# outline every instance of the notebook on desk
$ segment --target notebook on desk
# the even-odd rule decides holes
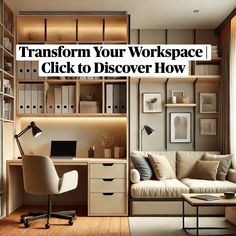
[[[71,159],[76,157],[76,153],[77,141],[57,141],[53,140],[52,142],[51,140],[51,146],[50,157],[54,159]]]

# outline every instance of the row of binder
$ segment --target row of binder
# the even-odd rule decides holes
[[[17,79],[20,80],[35,80],[42,79],[39,77],[38,70],[38,62],[36,61],[17,61]]]
[[[60,113],[64,114],[68,114],[75,113],[76,111],[75,99],[76,97],[76,86],[74,85],[65,85],[61,86],[55,87],[53,93],[52,91],[48,93],[47,98],[47,113],[53,113],[60,114]]]
[[[122,84],[106,84],[106,113],[110,114],[113,113],[126,113],[126,84],[124,83],[120,83]]]
[[[44,101],[44,84],[18,84],[18,92],[19,90],[18,99],[18,112],[22,114],[39,114],[44,112],[44,105],[43,107]]]

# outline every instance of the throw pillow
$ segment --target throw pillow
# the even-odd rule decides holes
[[[130,157],[133,162],[134,166],[138,171],[140,174],[140,179],[143,180],[150,180],[154,175],[152,169],[150,165],[147,157],[143,156],[134,155]]]
[[[219,161],[204,161],[198,160],[200,161],[197,161],[192,172],[191,177],[191,178],[198,179],[212,180],[216,180],[216,176],[218,167],[219,165]]]
[[[231,165],[232,160],[232,156],[231,154],[225,155],[218,155],[207,153],[205,153],[202,159],[202,160],[213,161],[220,161],[219,166],[217,172],[216,179],[219,180],[225,180],[228,172]]]
[[[150,161],[152,167],[155,175],[158,180],[160,180],[171,179],[176,178],[175,174],[168,160],[165,156],[161,155],[152,154],[148,154],[148,157]]]

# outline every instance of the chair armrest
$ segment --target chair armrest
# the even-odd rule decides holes
[[[67,172],[63,174],[62,179],[61,177],[60,182],[59,193],[61,193],[65,192],[70,191],[76,188],[78,184],[78,171],[74,170]]]
[[[230,182],[236,183],[236,169],[231,169],[233,168],[229,169],[228,175],[227,176],[227,180],[232,181]]]
[[[134,168],[130,170],[130,181],[135,184],[135,183],[139,183],[140,181],[140,174],[137,169]]]

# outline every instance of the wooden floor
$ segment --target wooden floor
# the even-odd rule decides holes
[[[31,223],[29,228],[24,228],[23,224],[19,224],[20,215],[26,213],[30,210],[32,213],[32,208],[27,207],[23,207],[10,215],[9,217],[5,217],[0,220],[0,236],[55,236],[97,236],[95,235],[104,236],[130,236],[130,231],[129,226],[128,217],[89,217],[78,214],[79,215],[74,222],[73,226],[69,226],[66,220],[54,218],[50,219],[50,223],[51,227],[49,229],[45,229],[46,219],[42,219],[34,221]],[[34,208],[33,212],[37,211],[39,210]]]

